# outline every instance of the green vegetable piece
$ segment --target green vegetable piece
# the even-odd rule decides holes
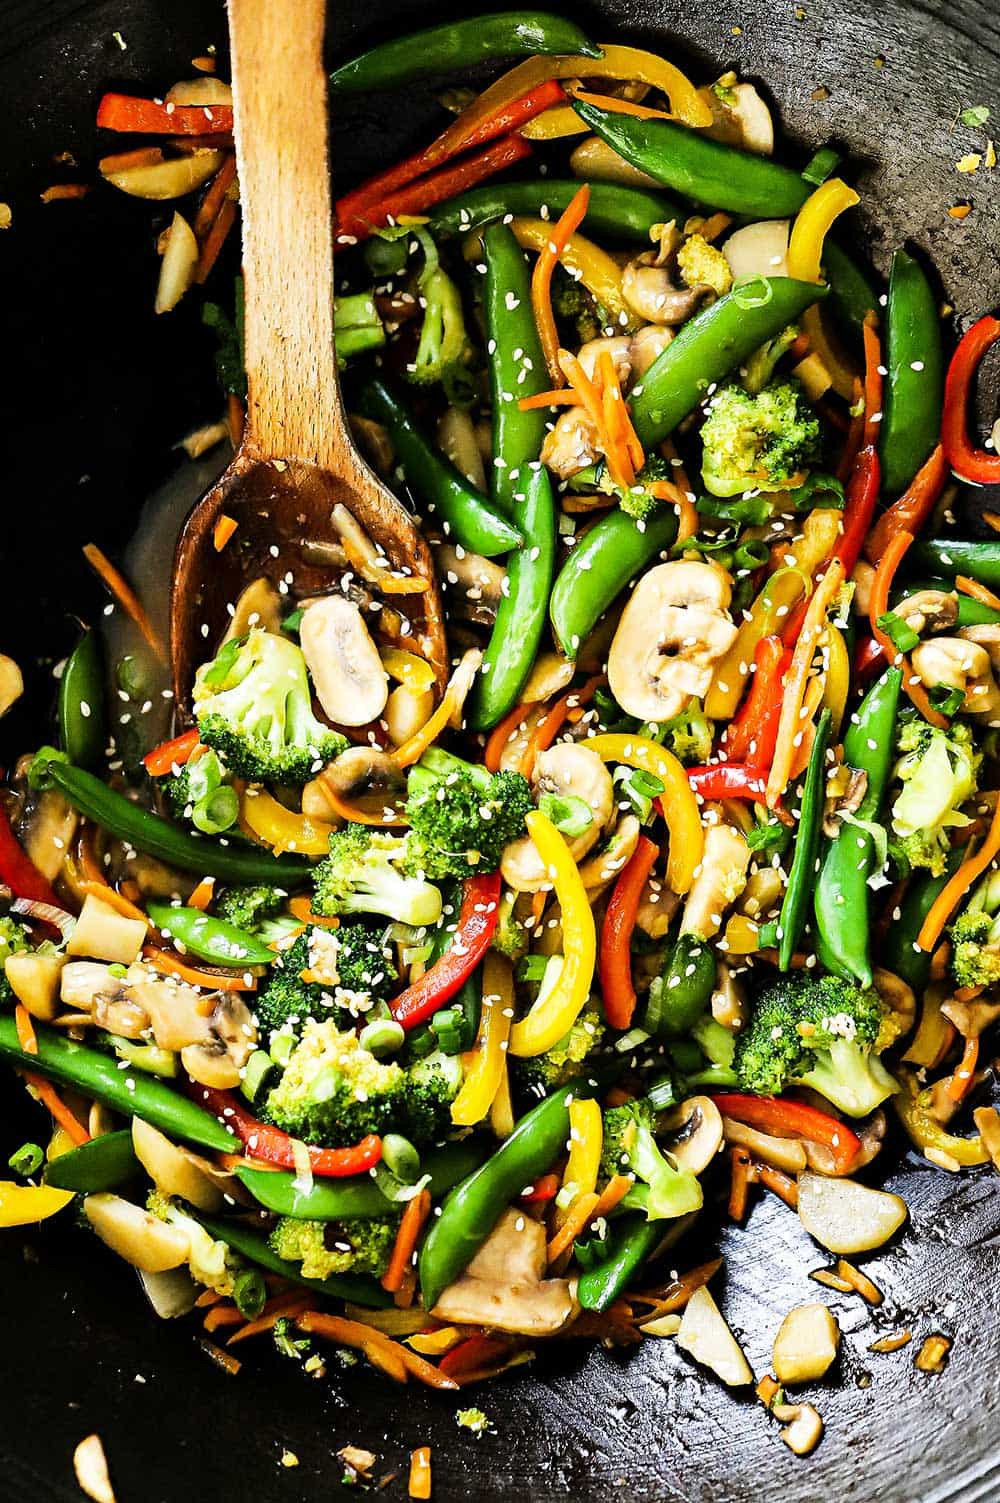
[[[631,580],[673,543],[677,530],[676,512],[672,507],[641,526],[621,510],[614,508],[608,512],[575,544],[558,575],[551,593],[550,608],[551,624],[560,648],[568,657],[575,658],[581,645],[605,611]]]
[[[793,858],[779,919],[779,968],[783,973],[790,968],[793,956],[804,928],[816,873],[816,859],[822,834],[826,783],[826,755],[829,744],[832,721],[831,710],[824,710],[817,727],[803,786]]]
[[[539,178],[525,182],[510,182],[476,188],[447,201],[431,212],[428,229],[438,238],[464,234],[511,214],[518,216],[536,216],[545,209],[553,221],[564,212],[581,187],[580,179]],[[683,224],[688,212],[664,196],[647,190],[600,182],[591,182],[589,203],[584,225],[586,234],[631,242],[646,242],[654,225],[675,221]]]
[[[289,1171],[268,1171],[242,1167],[237,1172],[239,1179],[264,1208],[279,1215],[320,1220],[336,1220],[384,1216],[392,1210],[392,1204],[382,1193],[373,1179],[367,1175],[338,1180],[314,1178],[311,1190],[304,1191],[296,1175]],[[428,1188],[435,1199],[439,1198],[481,1165],[490,1151],[485,1141],[472,1137],[423,1151],[421,1158],[421,1172],[429,1176]]]
[[[896,250],[892,262],[886,318],[885,363],[887,369],[879,447],[883,491],[891,498],[903,493],[938,441],[941,424],[944,372],[938,300],[922,267],[903,250]]]
[[[176,940],[186,951],[200,959],[215,965],[239,969],[249,966],[273,964],[275,957],[274,952],[248,932],[226,921],[205,913],[201,910],[158,902],[149,902],[147,908],[150,919],[164,934]]]
[[[298,1264],[279,1257],[269,1246],[267,1237],[249,1227],[246,1222],[208,1217],[199,1212],[195,1217],[214,1240],[221,1241],[259,1267],[332,1299],[344,1300],[371,1308],[385,1308],[392,1305],[393,1297],[381,1288],[375,1280],[361,1275],[333,1275],[321,1280],[303,1277]]]
[[[134,1152],[131,1130],[124,1129],[94,1138],[47,1163],[43,1177],[46,1184],[55,1188],[90,1193],[114,1190],[140,1176],[143,1170]]]
[[[61,748],[71,762],[90,770],[102,765],[107,741],[107,727],[103,656],[99,639],[95,631],[87,629],[66,662],[59,684],[58,713]]]

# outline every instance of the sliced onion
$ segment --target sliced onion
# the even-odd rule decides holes
[[[233,98],[231,86],[220,78],[210,75],[203,75],[196,78],[177,82],[164,94],[164,103],[183,106],[221,106],[232,105]]]
[[[788,277],[787,257],[789,238],[789,220],[758,221],[741,227],[728,237],[721,248],[735,280],[757,277]]]
[[[82,1491],[96,1503],[116,1503],[115,1496],[110,1480],[106,1457],[100,1437],[92,1433],[77,1445],[73,1459],[75,1475]]]
[[[154,307],[157,315],[172,310],[193,283],[199,257],[199,247],[192,228],[181,214],[175,211],[161,265]]]
[[[76,926],[76,919],[66,911],[53,905],[39,901],[18,898],[10,906],[10,911],[22,917],[26,917],[50,924],[59,930],[63,940],[68,939]]]
[[[196,190],[217,172],[223,161],[224,152],[207,148],[191,156],[185,156],[129,167],[101,167],[102,174],[110,183],[131,196],[160,201],[176,198]]]
[[[147,1298],[157,1317],[166,1320],[173,1319],[189,1313],[194,1306],[197,1298],[197,1289],[186,1267],[179,1267],[174,1269],[155,1273],[138,1270],[139,1278]]]

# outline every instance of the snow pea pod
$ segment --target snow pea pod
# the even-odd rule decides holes
[[[464,72],[474,67],[516,57],[536,55],[579,55],[596,59],[603,55],[578,26],[562,17],[541,10],[519,10],[485,15],[477,14],[431,27],[388,41],[341,65],[330,76],[330,89],[335,96],[393,89],[414,79],[453,71]]]
[[[658,513],[641,530],[629,516],[618,508],[611,509],[577,542],[560,570],[551,593],[550,613],[553,630],[561,650],[572,659],[605,610],[628,583],[674,541],[677,529],[676,513],[672,507]]]
[[[995,590],[1000,588],[1000,541],[986,541],[928,538],[915,544],[909,552],[907,562],[912,561],[914,567],[925,569],[938,576],[952,580],[959,575],[971,577]]]
[[[582,1308],[598,1312],[606,1310],[629,1284],[633,1276],[653,1253],[664,1236],[664,1222],[649,1221],[641,1211],[624,1215],[614,1226],[611,1236],[611,1247],[606,1258],[583,1273],[578,1281],[577,1296]]]
[[[937,442],[941,426],[944,372],[938,301],[921,265],[900,248],[893,256],[887,304],[885,360],[887,371],[879,448],[883,490],[892,497],[903,493]]]
[[[716,982],[716,965],[712,944],[691,932],[680,934],[671,949],[661,975],[655,978],[650,988],[644,1026],[648,1032],[660,1037],[677,1037],[686,1034],[703,1014],[711,998]]]
[[[73,763],[89,769],[99,766],[103,758],[107,737],[103,658],[99,640],[94,630],[87,629],[65,663],[59,685],[58,716],[61,748]]]
[[[699,204],[759,218],[783,218],[795,215],[812,189],[795,170],[765,157],[730,147],[698,131],[667,120],[639,118],[606,110],[577,99],[572,107],[590,128],[632,165],[677,192]]]
[[[337,1181],[316,1179],[309,1191],[302,1190],[297,1176],[293,1172],[260,1170],[245,1167],[237,1170],[238,1178],[265,1208],[277,1214],[308,1219],[329,1220],[381,1217],[398,1210],[398,1206],[384,1196],[375,1181],[368,1175]],[[421,1155],[421,1175],[430,1175],[427,1187],[436,1200],[481,1165],[488,1153],[483,1140],[470,1138],[432,1149]]]
[[[808,307],[828,294],[830,288],[785,277],[762,278],[745,287],[738,287],[692,318],[657,358],[634,391],[630,403],[633,426],[646,452],[652,451],[705,397],[707,390],[798,317]]]
[[[867,774],[867,790],[851,822],[842,819],[837,836],[828,843],[815,889],[814,906],[818,937],[817,952],[825,969],[869,987],[873,981],[869,946],[868,878],[871,874],[875,852],[872,836],[861,824],[877,820],[894,755],[895,729],[902,674],[899,668],[890,668],[873,686],[863,700],[844,739],[844,759],[849,766]]]
[[[889,927],[884,942],[882,961],[886,968],[907,983],[919,997],[930,979],[932,952],[922,950],[917,944],[917,938],[924,921],[934,902],[960,863],[964,851],[956,846],[949,851],[944,872],[936,877],[927,872],[920,872],[911,878],[899,908],[899,916]]]
[[[438,238],[462,234],[512,214],[516,216],[537,216],[546,208],[553,219],[561,215],[583,185],[579,179],[556,179],[538,178],[530,181],[504,183],[476,188],[444,203],[432,212],[427,228]],[[684,222],[689,213],[663,195],[646,190],[602,182],[591,182],[585,227],[611,239],[647,241],[652,226],[671,221]]]
[[[191,1213],[215,1240],[224,1242],[235,1251],[255,1264],[296,1284],[332,1298],[372,1308],[385,1308],[393,1304],[393,1296],[382,1289],[374,1279],[358,1275],[331,1275],[322,1281],[302,1276],[301,1265],[281,1258],[272,1251],[266,1237],[242,1221],[215,1218],[193,1211]]]
[[[357,405],[363,415],[383,425],[388,431],[406,480],[420,498],[430,504],[433,514],[443,519],[447,533],[463,547],[486,557],[493,557],[519,547],[522,541],[521,533],[490,501],[471,485],[452,463],[431,444],[417,426],[405,405],[381,379],[373,378],[364,385],[358,395]]]
[[[526,1187],[548,1171],[556,1157],[564,1150],[569,1134],[569,1101],[591,1097],[599,1091],[598,1081],[575,1079],[571,1088],[560,1088],[523,1116],[512,1133],[485,1163],[452,1190],[432,1224],[419,1257],[419,1277],[425,1307],[430,1311],[444,1289],[462,1273],[491,1232],[504,1210]]]
[[[36,1028],[38,1054],[28,1054],[20,1047],[13,1015],[0,1015],[0,1054],[22,1068],[37,1072],[81,1092],[130,1118],[137,1117],[161,1129],[164,1133],[199,1146],[223,1152],[239,1151],[239,1140],[210,1113],[157,1078],[142,1072],[122,1068],[120,1060],[41,1027]]]
[[[114,1189],[134,1179],[142,1173],[142,1167],[134,1152],[131,1130],[124,1130],[103,1134],[49,1161],[44,1170],[43,1179],[46,1184],[58,1188],[80,1192],[101,1192]]]
[[[865,315],[878,309],[878,294],[864,271],[840,245],[828,237],[824,243],[822,259],[824,272],[830,287],[829,304],[832,313],[845,333],[849,335],[854,345],[860,348]]]
[[[275,952],[251,934],[226,921],[214,917],[198,909],[151,901],[147,906],[150,919],[164,934],[178,941],[184,950],[205,961],[219,966],[241,968],[250,965],[271,965],[275,958]]]
[[[787,971],[806,922],[807,911],[816,875],[816,859],[822,834],[826,783],[826,754],[831,734],[832,714],[829,709],[823,712],[816,731],[802,790],[794,853],[779,919],[779,970]]]

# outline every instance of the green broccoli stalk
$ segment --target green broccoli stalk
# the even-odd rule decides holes
[[[234,1290],[235,1275],[242,1269],[242,1262],[223,1241],[214,1239],[198,1221],[181,1207],[176,1200],[154,1188],[147,1200],[147,1210],[159,1219],[183,1231],[189,1238],[188,1267],[193,1279],[223,1296],[231,1296]]]
[[[603,1116],[604,1134],[600,1171],[604,1179],[621,1174],[632,1174],[637,1182],[620,1203],[626,1208],[643,1209],[648,1220],[675,1218],[699,1210],[703,1203],[703,1193],[697,1176],[690,1170],[672,1166],[660,1151],[655,1138],[656,1112],[647,1100],[637,1099],[605,1111]]]
[[[5,962],[10,955],[28,951],[31,947],[29,930],[8,915],[0,916],[0,1007],[10,1006],[15,997],[5,974]]]
[[[421,927],[437,924],[442,912],[442,893],[419,872],[419,849],[412,853],[407,838],[394,836],[379,828],[349,824],[329,837],[329,854],[315,869],[313,876],[315,887],[314,912],[328,916],[362,913],[379,914],[399,922]]]
[[[700,700],[693,697],[686,708],[670,720],[662,723],[649,723],[640,728],[640,734],[657,740],[673,753],[685,765],[701,766],[708,762],[712,751],[715,730],[714,722],[707,718]]]
[[[255,1007],[258,1023],[262,1030],[287,1031],[297,1038],[307,1020],[328,1017],[333,1007],[346,1007],[354,1014],[368,1011],[374,1002],[387,999],[398,980],[385,924],[360,920],[344,924],[334,931],[314,927],[301,933],[291,945],[279,951]]]
[[[485,767],[469,763],[438,748],[431,748],[409,772],[407,812],[411,827],[410,858],[432,879],[460,878],[497,869],[505,846],[525,833],[525,817],[535,807],[529,782],[516,772],[489,773]]]
[[[471,354],[459,289],[440,264],[436,245],[427,231],[418,227],[413,230],[424,252],[424,264],[416,283],[418,297],[424,312],[418,346],[413,362],[407,366],[407,378],[420,385],[443,383],[448,400],[459,406],[469,406],[474,395],[469,366]]]
[[[751,395],[757,395],[771,379],[779,361],[795,341],[799,333],[798,326],[793,324],[788,326],[752,353],[741,372],[742,383]]]
[[[382,1217],[348,1219],[328,1221],[281,1217],[272,1231],[268,1240],[271,1250],[286,1261],[300,1264],[302,1277],[323,1280],[331,1276],[351,1273],[379,1278],[386,1272],[398,1229],[399,1216],[387,1215]]]
[[[312,711],[308,673],[302,650],[290,639],[254,627],[247,636],[227,642],[213,662],[200,666],[195,679],[193,702],[201,740],[218,752],[232,773],[248,780],[290,784],[303,783],[345,748],[345,737],[317,720]]]
[[[511,1060],[513,1082],[520,1088],[536,1097],[541,1098],[581,1074],[601,1047],[606,1031],[605,1021],[597,1008],[588,1007],[578,1017],[567,1034],[549,1050],[537,1057]]]
[[[920,718],[905,722],[896,744],[901,754],[893,773],[903,786],[891,808],[891,824],[895,836],[894,849],[911,868],[926,868],[937,877],[946,870],[951,831],[967,826],[971,819],[959,807],[976,793],[982,754],[976,750],[971,729],[963,722],[955,722],[946,730],[932,727]]]
[[[261,884],[253,886],[236,886],[227,888],[215,902],[213,910],[215,916],[251,933],[256,932],[264,922],[272,918],[282,910],[288,894],[281,889]]]
[[[950,926],[949,931],[952,942],[951,971],[958,987],[990,986],[1000,981],[1000,874],[992,873],[973,892],[966,906]]]
[[[819,420],[809,404],[801,384],[793,379],[771,381],[754,396],[736,381],[721,386],[707,403],[707,414],[700,433],[703,446],[702,479],[711,495],[727,497],[754,490],[773,491],[798,487],[820,454],[821,436]]]
[[[838,976],[782,978],[765,989],[757,999],[749,1025],[737,1041],[735,1067],[741,1091],[778,1096],[791,1084],[811,1087],[849,1116],[858,1117],[868,1114],[899,1088],[881,1062],[877,1052],[891,1041],[893,1029],[887,1025],[887,1011],[877,991],[861,989]]]

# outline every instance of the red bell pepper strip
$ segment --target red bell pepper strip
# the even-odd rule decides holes
[[[791,651],[784,646],[780,636],[776,634],[761,638],[756,647],[754,657],[755,670],[750,682],[750,688],[741,710],[727,728],[722,742],[728,761],[747,763],[754,768],[769,769],[772,758],[780,719],[784,675],[791,660]]]
[[[953,356],[946,377],[941,438],[945,456],[951,468],[963,479],[984,485],[1000,483],[1000,453],[986,451],[971,442],[967,424],[967,408],[976,371],[985,354],[1000,338],[1000,318],[985,316],[972,326],[962,338]]]
[[[631,973],[630,945],[642,893],[658,854],[657,845],[646,836],[640,836],[636,849],[618,877],[606,910],[601,932],[598,966],[605,1016],[611,1028],[624,1030],[630,1026],[636,1003],[636,996]]]
[[[471,130],[463,129],[461,116],[439,137],[426,148],[363,183],[339,199],[335,206],[335,216],[342,231],[355,219],[368,219],[361,207],[379,203],[398,190],[411,184],[459,154],[514,132],[541,112],[565,98],[563,87],[555,80],[549,80],[509,104]]]
[[[189,1093],[234,1132],[245,1146],[248,1156],[285,1169],[297,1169],[295,1142],[291,1136],[274,1126],[260,1122],[240,1102],[232,1092],[206,1087],[191,1081]],[[354,1145],[344,1148],[324,1148],[306,1145],[312,1172],[317,1176],[339,1178],[365,1173],[376,1166],[382,1158],[382,1139],[371,1133]]]
[[[405,1029],[410,1029],[427,1020],[457,992],[482,959],[488,949],[499,919],[500,873],[496,872],[472,877],[465,882],[461,909],[450,947],[423,975],[390,1003],[393,1018]]]
[[[826,1145],[831,1149],[838,1170],[843,1173],[850,1167],[862,1147],[861,1140],[853,1130],[833,1116],[815,1107],[793,1100],[736,1093],[712,1093],[717,1107],[722,1115],[775,1135],[800,1137]]]
[[[873,637],[866,637],[859,642],[855,651],[854,660],[854,673],[859,678],[865,680],[871,676],[885,661],[885,653],[881,644]]]
[[[174,766],[184,765],[190,758],[199,742],[199,733],[196,727],[153,748],[142,760],[146,771],[152,776],[161,776],[170,772]]]
[[[940,443],[932,452],[903,494],[881,515],[868,537],[864,550],[870,561],[875,564],[879,562],[893,536],[902,531],[918,534],[927,522],[950,474],[950,466]]]
[[[335,242],[342,243],[366,239],[373,230],[403,215],[419,214],[431,207],[463,192],[496,173],[506,169],[532,153],[531,145],[518,135],[507,135],[478,152],[393,192],[382,199],[359,202],[343,217],[338,213]]]
[[[867,445],[858,452],[846,489],[842,529],[833,557],[839,558],[843,566],[845,578],[849,578],[859,558],[870,528],[881,485],[881,469],[877,451],[873,446]],[[809,603],[807,598],[791,614],[782,633],[783,641],[792,647],[798,639]],[[826,569],[825,563],[817,572],[817,580]]]
[[[766,804],[767,772],[744,763],[723,762],[698,768],[687,768],[688,778],[693,791],[708,802],[730,798],[750,800]]]
[[[483,1334],[475,1334],[458,1343],[446,1353],[438,1364],[438,1370],[446,1375],[456,1377],[490,1366],[511,1353],[512,1347],[508,1340]]]
[[[534,1184],[530,1190],[519,1197],[519,1203],[523,1205],[546,1203],[554,1199],[560,1187],[561,1181],[559,1175],[551,1173],[541,1176]]]
[[[98,127],[118,132],[138,134],[209,135],[233,130],[233,108],[229,105],[207,105],[173,106],[148,99],[110,92],[101,97],[96,122]]]
[[[0,882],[7,886],[15,897],[47,904],[60,909],[63,905],[46,878],[39,872],[16,838],[7,812],[0,801]]]

